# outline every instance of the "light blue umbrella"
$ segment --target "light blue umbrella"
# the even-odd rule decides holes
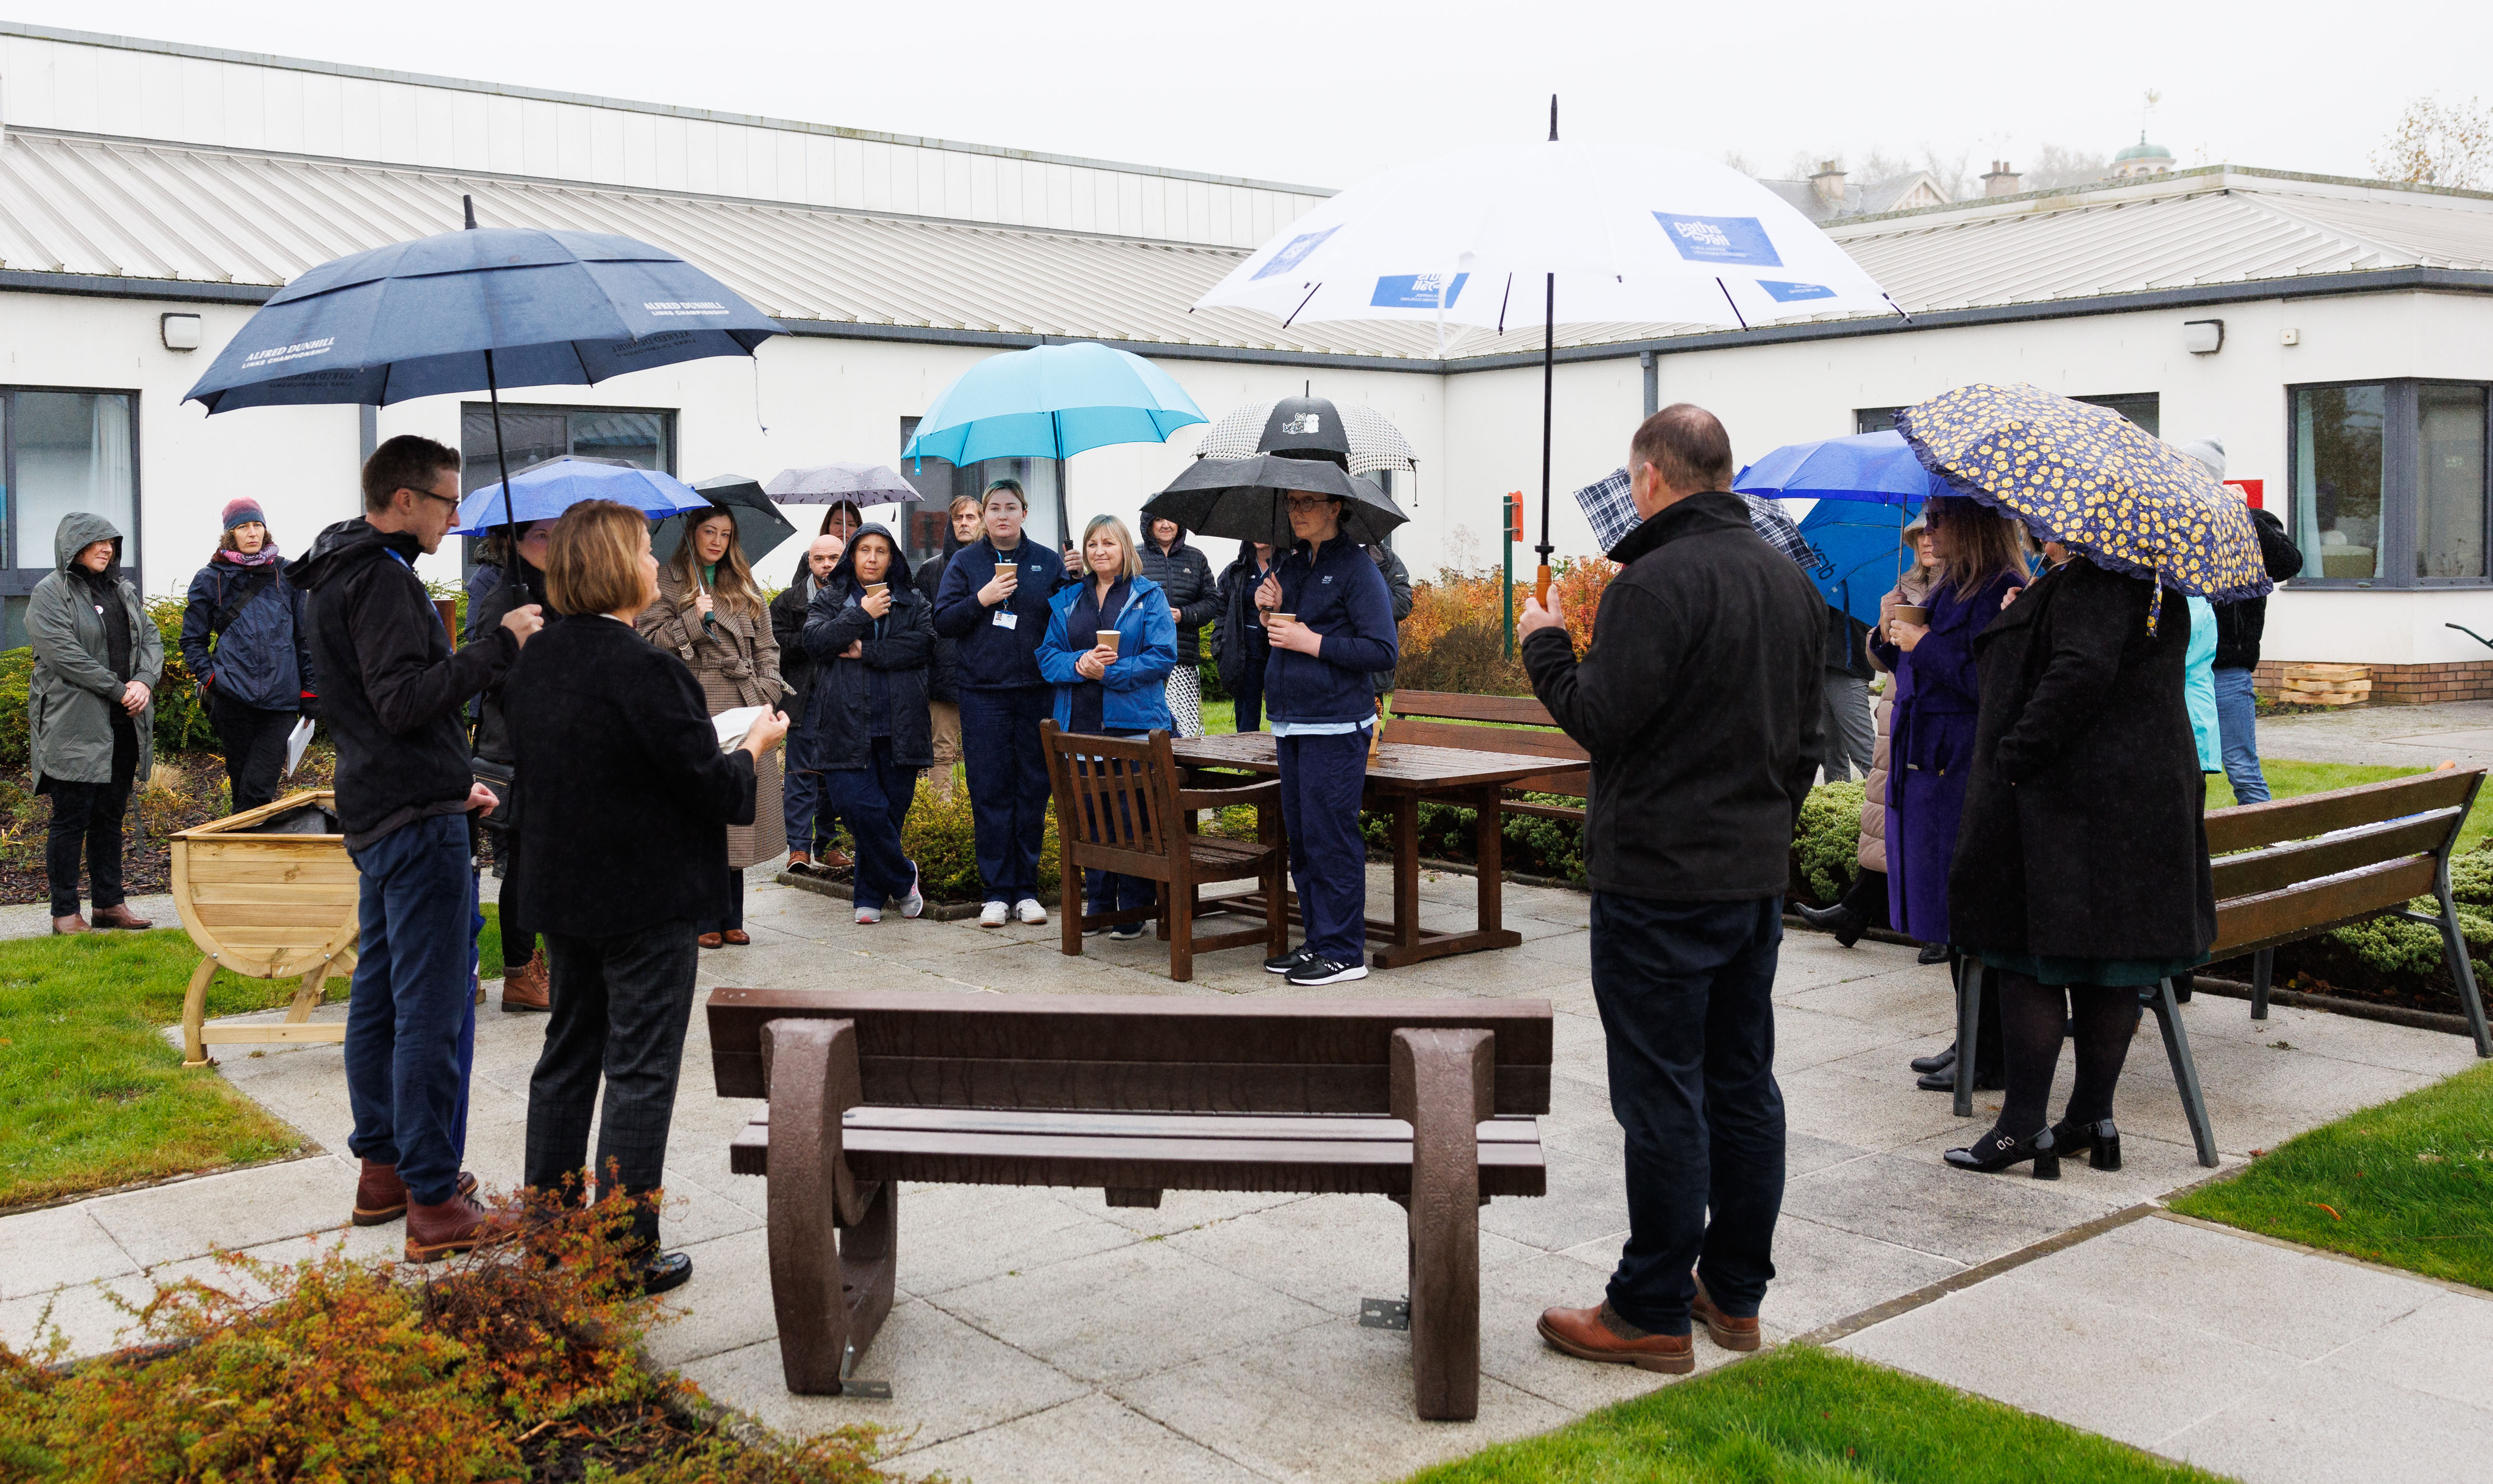
[[[1074,342],[996,355],[971,368],[934,401],[901,456],[906,459],[940,458],[957,465],[1008,457],[1063,459],[1089,449],[1121,443],[1160,442],[1179,427],[1210,421],[1172,378],[1140,357],[1095,342]]]
[[[629,505],[658,519],[688,511],[708,511],[713,504],[691,487],[662,472],[601,460],[567,457],[545,461],[510,479],[507,507],[501,482],[476,490],[462,501],[455,534],[476,536],[504,523],[520,524],[557,518],[572,505],[590,499],[607,499]]]

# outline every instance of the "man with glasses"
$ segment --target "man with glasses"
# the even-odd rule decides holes
[[[405,434],[382,443],[362,469],[363,515],[326,527],[285,576],[306,593],[315,668],[324,677],[323,717],[339,755],[334,794],[345,845],[361,875],[359,958],[350,992],[345,1060],[353,1129],[348,1145],[363,1161],[352,1216],[358,1226],[407,1217],[406,1258],[422,1262],[472,1248],[496,1234],[486,1212],[470,1200],[473,1178],[460,1172],[475,1020],[471,981],[476,892],[467,814],[491,811],[494,796],[474,780],[461,717],[467,702],[502,676],[543,619],[536,603],[515,607],[494,629],[456,652],[413,561],[436,551],[456,519],[461,456],[434,440]]]

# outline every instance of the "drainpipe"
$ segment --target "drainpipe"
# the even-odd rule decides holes
[[[360,451],[358,460],[358,467],[371,459],[375,451],[377,443],[376,425],[376,407],[368,403],[358,405]],[[1652,398],[1649,391],[1648,401]]]
[[[1643,407],[1645,416],[1649,417],[1659,410],[1659,391],[1658,365],[1655,352],[1649,349],[1640,352],[1638,357],[1643,376]]]

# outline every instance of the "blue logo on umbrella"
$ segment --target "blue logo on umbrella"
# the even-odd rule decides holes
[[[1683,258],[1698,262],[1776,267],[1783,263],[1759,219],[1750,217],[1710,217],[1685,216],[1655,211],[1653,215]]]
[[[1340,227],[1338,223],[1320,232],[1300,235],[1294,238],[1252,275],[1252,280],[1258,281],[1283,273],[1295,268]]]
[[[1439,295],[1442,288],[1444,306],[1451,308],[1457,303],[1468,279],[1468,273],[1458,273],[1449,281],[1442,273],[1380,277],[1371,299],[1371,307],[1410,309],[1433,309],[1439,307]]]
[[[1834,290],[1824,285],[1786,282],[1758,280],[1757,285],[1777,302],[1784,303],[1835,297]]]

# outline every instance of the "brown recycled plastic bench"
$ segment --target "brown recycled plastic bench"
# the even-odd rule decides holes
[[[1165,1189],[1386,1195],[1409,1211],[1410,1321],[1416,1410],[1424,1419],[1469,1420],[1478,1412],[1478,1208],[1490,1198],[1545,1195],[1545,1158],[1533,1115],[1548,1112],[1553,1022],[1547,1000],[1207,1000],[927,992],[831,992],[718,988],[706,1002],[717,1093],[769,1102],[730,1146],[733,1171],[766,1175],[768,1261],[787,1386],[796,1394],[836,1395],[889,1312],[894,1291],[898,1182],[1102,1188],[1110,1205],[1156,1207]]]

